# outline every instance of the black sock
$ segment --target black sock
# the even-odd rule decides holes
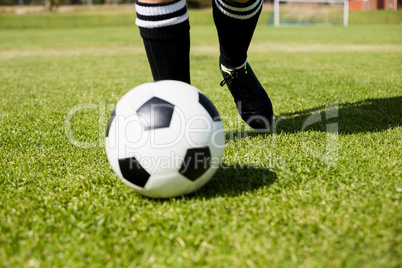
[[[190,83],[190,73],[189,60],[190,42],[188,14],[185,0],[179,0],[165,4],[147,4],[141,3],[136,0],[136,6],[137,18],[136,23],[139,27],[141,36],[143,40],[153,77],[155,81],[162,80],[177,80]]]
[[[245,4],[241,4],[228,0],[213,0],[213,15],[218,34],[220,47],[220,61],[226,68],[235,68],[243,65],[247,59],[247,51],[249,46],[262,8],[263,0],[251,0]]]

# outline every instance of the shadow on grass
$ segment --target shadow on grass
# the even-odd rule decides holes
[[[224,166],[219,169],[211,180],[207,184],[192,195],[194,198],[212,198],[220,196],[238,196],[244,193],[253,191],[264,187],[268,187],[276,181],[277,181],[277,177],[276,173],[264,168],[247,166],[236,166],[232,165],[230,166]]]
[[[276,119],[276,129],[270,133],[244,130],[230,133],[226,133],[226,142],[236,139],[260,137],[262,135],[270,135],[274,133],[296,133],[308,130],[312,130],[328,132],[328,125],[337,124],[337,129],[339,133],[348,134],[371,132],[380,132],[391,128],[400,126],[402,122],[402,96],[388,98],[371,99],[350,103],[337,103],[296,112],[292,113],[283,114]],[[189,198],[194,198],[198,199],[207,198],[207,199],[222,196],[231,197],[254,191],[264,187],[268,187],[278,180],[277,174],[266,168],[247,166],[243,166],[239,165],[223,166],[216,173],[210,182],[193,194],[188,195]]]
[[[347,134],[351,134],[371,132],[380,132],[395,127],[400,126],[402,122],[402,95],[397,97],[374,99],[368,99],[361,101],[350,103],[336,103],[296,112],[283,114],[276,119],[276,128],[275,133],[295,133],[310,130],[321,131],[326,132],[328,124],[334,123],[338,123],[338,133]]]

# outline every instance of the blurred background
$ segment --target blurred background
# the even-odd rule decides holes
[[[135,16],[133,16],[135,0],[0,0],[0,28],[30,28],[68,27],[114,25],[125,25],[134,23]],[[300,25],[311,24],[315,25],[328,24],[338,25],[359,24],[379,24],[402,25],[402,0],[316,0],[265,0],[264,5],[265,13],[269,13],[267,24],[272,25]],[[192,9],[207,9],[211,7],[212,0],[187,0],[188,7]],[[45,15],[43,14],[53,14],[53,16]],[[278,17],[275,22],[276,13]]]

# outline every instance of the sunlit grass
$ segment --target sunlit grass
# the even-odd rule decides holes
[[[126,186],[115,176],[107,161],[102,142],[109,114],[116,102],[130,89],[152,79],[139,34],[134,26],[121,27],[0,30],[0,235],[0,266],[11,267],[156,267],[160,266],[181,267],[203,266],[214,267],[284,267],[293,266],[316,267],[336,266],[399,267],[401,257],[401,154],[402,38],[400,26],[358,26],[346,28],[270,28],[261,23],[257,29],[249,54],[250,63],[273,101],[277,125],[272,134],[251,133],[238,116],[228,90],[219,86],[218,54],[216,33],[208,11],[195,13],[192,19],[205,22],[192,26],[191,68],[193,85],[205,92],[225,119],[227,142],[222,167],[208,184],[193,195],[169,200],[155,200],[142,197]],[[71,124],[74,137],[66,134],[66,120],[70,111],[78,107],[85,108],[76,113]],[[334,123],[339,132],[327,133],[327,126]],[[304,125],[308,118],[320,118],[309,125]],[[90,148],[76,147],[74,143],[85,144]]]

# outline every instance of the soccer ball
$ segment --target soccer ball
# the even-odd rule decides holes
[[[184,195],[193,192],[207,183],[219,167],[225,144],[225,136],[223,124],[217,110],[209,99],[198,89],[184,82],[167,80],[163,81],[145,83],[129,91],[117,104],[110,118],[106,135],[106,151],[108,159],[114,171],[123,182],[145,196],[157,198],[166,198]]]

